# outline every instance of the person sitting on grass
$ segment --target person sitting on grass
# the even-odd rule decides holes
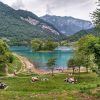
[[[45,81],[43,82],[50,80],[48,78],[44,78],[40,80],[43,81]]]
[[[39,78],[37,77],[32,77],[32,82],[39,81]]]
[[[67,79],[63,80],[69,83],[73,83],[71,84],[77,83],[77,79],[76,79],[73,77],[68,77],[70,78],[65,78]]]

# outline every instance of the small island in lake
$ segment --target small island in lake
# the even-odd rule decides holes
[[[31,46],[33,51],[40,52],[49,52],[54,51],[57,47],[62,46],[68,46],[68,42],[66,41],[60,41],[58,42],[50,40],[37,39],[33,39],[31,42]]]

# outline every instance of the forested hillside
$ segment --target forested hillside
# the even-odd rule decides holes
[[[42,20],[34,14],[28,11],[20,10],[15,10],[7,5],[6,5],[1,2],[0,3],[0,37],[2,38],[6,38],[6,40],[15,42],[16,43],[20,42],[21,40],[21,43],[26,43],[26,42],[31,40],[33,38],[39,38],[48,39],[56,41],[63,40],[61,39],[65,38],[65,36],[61,34],[60,33],[56,28],[46,22]]]
[[[100,29],[94,28],[86,30],[82,30],[73,35],[72,35],[68,37],[67,38],[68,41],[74,42],[78,40],[84,36],[89,35],[87,34],[91,34],[98,37],[99,35],[100,37]]]

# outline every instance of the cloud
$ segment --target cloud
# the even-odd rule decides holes
[[[95,1],[97,0],[37,0],[37,2],[46,3],[49,5],[55,7],[53,8],[57,8],[57,6],[59,10],[59,8],[68,7],[72,5],[75,6],[85,4],[88,2],[92,3],[90,2]]]
[[[39,16],[42,16],[46,14],[54,15],[63,16],[71,16],[82,19],[91,20],[90,17],[90,13],[94,11],[95,10],[97,6],[96,6],[97,4],[95,3],[99,0],[3,0],[1,1],[11,6],[15,9],[22,9],[31,11]]]
[[[71,16],[82,19],[91,20],[90,17],[90,13],[94,11],[96,8],[96,4],[97,0],[35,0],[34,4],[35,3],[38,4],[38,6],[41,10],[41,6],[39,6],[40,5],[42,5],[43,8],[45,9],[43,14],[40,12],[38,12],[39,17],[40,16],[44,14],[45,12],[45,14],[49,14],[63,16]]]
[[[24,4],[22,0],[16,0],[12,5],[13,8],[17,10],[18,9],[22,9],[24,6]]]

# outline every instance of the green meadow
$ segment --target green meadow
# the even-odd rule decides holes
[[[88,73],[74,74],[74,77],[79,81],[75,84],[70,84],[66,82],[64,82],[64,80],[67,76],[67,73],[63,73],[59,74],[55,74],[54,76],[49,75],[42,75],[30,74],[32,75],[26,74],[28,75],[22,74],[15,77],[1,77],[0,80],[1,81],[7,84],[9,86],[4,90],[0,90],[0,100],[32,100],[30,99],[35,100],[100,100],[100,79],[96,74],[92,73]],[[35,82],[31,82],[31,77],[34,76],[38,76],[40,80],[40,81]],[[50,80],[46,81],[42,81],[43,78],[47,78]]]

